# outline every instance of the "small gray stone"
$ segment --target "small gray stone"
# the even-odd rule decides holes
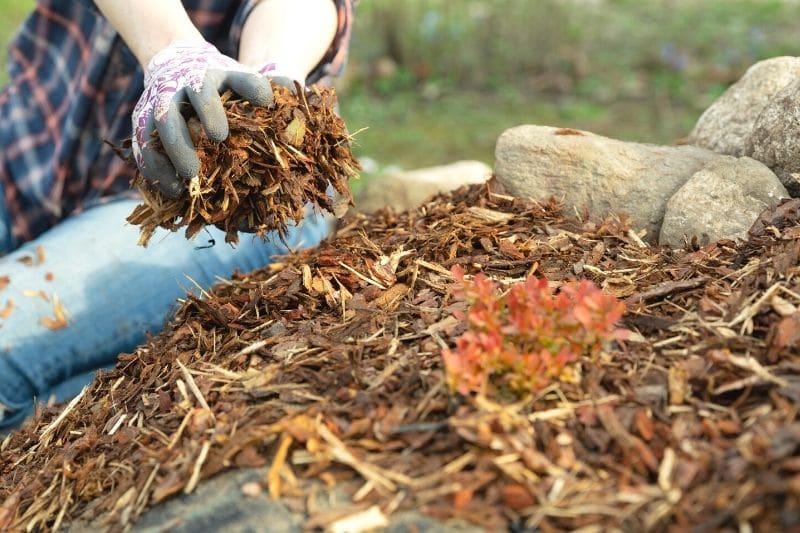
[[[765,164],[773,170],[792,196],[800,196],[800,99],[800,79],[787,86],[773,97],[757,119],[747,143],[747,154]]]
[[[442,192],[448,192],[465,185],[485,182],[492,175],[492,169],[481,161],[460,161],[451,164],[389,174],[369,180],[356,195],[355,202],[357,210],[364,212],[371,212],[384,207],[390,206],[399,211],[416,208],[429,196]]]
[[[649,239],[658,237],[667,201],[688,179],[706,163],[719,155],[707,150],[692,146],[661,146],[624,142],[581,131],[529,125],[512,128],[504,132],[497,141],[495,171],[498,181],[510,194],[542,200],[553,196],[563,199],[568,210],[588,208],[589,212],[597,216],[613,213],[625,213],[630,216],[634,227],[647,229]]]
[[[703,113],[689,136],[689,143],[723,154],[737,156],[748,155],[747,141],[759,117],[775,95],[800,77],[800,58],[784,56],[768,59],[755,64],[749,68],[743,76],[724,93]]]
[[[746,239],[747,232],[762,211],[777,204],[781,198],[788,197],[788,193],[773,172],[763,164],[748,157],[737,158],[722,156],[709,162],[689,179],[668,201],[659,240],[660,245],[683,246],[685,236],[689,238],[695,236],[712,242],[722,239]]]

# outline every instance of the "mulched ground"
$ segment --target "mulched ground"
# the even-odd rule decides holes
[[[131,354],[122,354],[118,368],[102,375],[66,409],[49,408],[0,444],[0,529],[52,529],[79,518],[114,529],[127,528],[145,509],[181,492],[191,492],[202,479],[236,466],[271,465],[262,487],[297,509],[313,513],[306,487],[314,480],[329,484],[357,481],[354,502],[343,514],[371,508],[385,515],[410,507],[437,518],[459,517],[494,531],[512,524],[554,531],[594,526],[594,530],[788,531],[800,522],[800,423],[796,420],[800,399],[800,284],[797,279],[800,250],[800,200],[789,200],[756,222],[748,243],[721,242],[674,251],[648,245],[620,219],[592,220],[564,214],[557,203],[541,204],[505,196],[493,182],[435,198],[416,211],[400,214],[385,211],[348,220],[335,239],[260,271],[236,276],[201,299],[189,297],[165,331]],[[536,273],[556,284],[573,277],[590,279],[628,304],[622,325],[634,331],[632,337],[609,348],[596,364],[583,363],[579,384],[553,384],[535,397],[511,406],[460,398],[446,390],[440,354],[465,328],[452,314],[455,306],[450,268],[456,264],[507,284]],[[338,517],[311,516],[312,525],[329,523]]]

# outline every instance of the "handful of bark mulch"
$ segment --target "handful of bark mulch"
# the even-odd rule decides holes
[[[800,202],[791,200],[759,218],[747,243],[725,241],[675,250],[649,245],[623,221],[613,216],[600,221],[564,213],[557,202],[541,203],[508,197],[490,183],[436,198],[417,210],[398,215],[388,210],[350,220],[331,241],[218,285],[204,298],[188,297],[166,330],[120,360],[66,407],[50,407],[0,443],[0,530],[46,530],[69,524],[86,529],[125,530],[147,509],[177,494],[193,492],[201,480],[232,467],[266,467],[259,488],[304,517],[309,531],[364,512],[385,516],[410,508],[439,519],[465,519],[487,530],[554,531],[790,531],[800,523]],[[593,361],[585,359],[574,383],[559,382],[512,406],[456,396],[447,388],[440,354],[463,332],[450,269],[454,264],[508,285],[535,273],[555,285],[576,277],[590,279],[628,304],[622,325],[635,333]],[[352,497],[339,508],[322,509],[314,495],[338,485]]]
[[[226,232],[226,242],[238,243],[238,231],[245,230],[260,236],[275,230],[281,238],[285,237],[289,222],[301,222],[308,203],[332,213],[337,210],[327,192],[329,184],[348,202],[353,203],[347,180],[356,176],[361,167],[351,152],[351,138],[342,119],[335,112],[335,89],[313,86],[307,90],[297,85],[294,91],[273,83],[275,102],[270,108],[253,106],[244,101],[232,99],[230,91],[222,96],[231,133],[223,143],[216,143],[207,138],[197,117],[189,117],[188,124],[200,162],[200,174],[188,183],[184,195],[176,199],[167,198],[141,175],[137,175],[132,184],[142,193],[144,203],[136,207],[127,219],[130,223],[141,226],[139,244],[146,246],[156,228],[162,227],[174,232],[185,226],[186,238],[192,238],[207,225],[213,224]]]

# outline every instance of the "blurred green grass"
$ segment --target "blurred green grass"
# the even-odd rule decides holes
[[[2,62],[3,68],[0,72],[0,84],[7,84],[8,77],[5,69],[6,51],[9,43],[19,25],[33,8],[35,4],[35,0],[0,0],[0,45],[2,45]]]
[[[505,129],[525,122],[585,129],[626,140],[668,144],[687,135],[702,111],[749,67],[758,60],[779,55],[800,55],[795,31],[800,20],[800,3],[790,0],[410,0],[372,0],[359,5],[349,70],[340,91],[342,113],[352,131],[370,127],[357,136],[356,153],[408,167],[445,163],[459,158],[477,158],[492,164],[495,138]]]
[[[752,64],[761,59],[781,55],[800,55],[795,29],[800,21],[800,3],[790,0],[408,0],[366,0],[359,3],[349,68],[338,84],[342,114],[355,137],[356,155],[373,158],[382,166],[397,164],[408,168],[446,163],[459,159],[479,159],[492,164],[495,139],[503,130],[526,122],[584,129],[627,140],[668,144],[686,135],[702,111]],[[35,1],[0,0],[0,41],[5,45]],[[3,68],[0,81],[8,80]]]
[[[446,93],[432,101],[419,98],[418,92],[402,91],[381,97],[362,93],[341,95],[341,109],[350,130],[355,132],[355,150],[357,154],[375,159],[382,164],[397,164],[408,168],[446,163],[462,159],[477,159],[491,164],[496,138],[507,128],[526,123],[553,125],[589,130],[628,140],[655,140],[669,142],[675,141],[692,127],[696,118],[694,113],[686,112],[664,117],[655,107],[635,103],[615,102],[606,105],[576,98],[529,97],[515,92],[481,92],[472,90]]]

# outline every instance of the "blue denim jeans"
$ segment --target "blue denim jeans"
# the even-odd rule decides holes
[[[89,382],[97,369],[115,364],[118,353],[131,350],[145,339],[146,332],[159,332],[178,298],[196,290],[193,282],[208,288],[218,277],[227,278],[237,269],[245,272],[268,265],[273,255],[287,253],[288,249],[275,237],[265,241],[242,234],[239,246],[233,247],[224,242],[224,233],[209,227],[210,236],[204,232],[191,242],[180,233],[157,232],[146,249],[137,245],[138,230],[124,221],[137,202],[132,200],[121,200],[92,208],[59,224],[35,240],[12,251],[8,215],[0,201],[0,256],[0,279],[7,276],[11,281],[0,293],[0,428],[18,425],[32,410],[35,401],[63,401],[77,394],[82,386]],[[315,246],[328,234],[329,220],[321,215],[311,215],[300,225],[291,230],[287,243],[291,249]],[[68,315],[68,326],[54,330],[46,318],[55,319],[56,300]],[[44,252],[44,262],[36,265],[39,246]],[[217,242],[214,246],[200,249],[211,237]]]

